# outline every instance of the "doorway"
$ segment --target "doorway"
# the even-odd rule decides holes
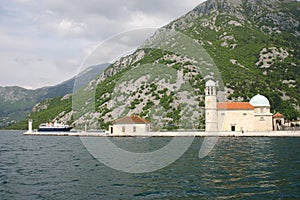
[[[236,127],[235,126],[231,126],[231,130],[232,132],[236,131]]]

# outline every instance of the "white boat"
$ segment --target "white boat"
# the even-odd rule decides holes
[[[60,132],[65,131],[69,131],[73,128],[71,126],[59,123],[56,121],[53,123],[44,123],[39,125],[38,131],[53,132]]]

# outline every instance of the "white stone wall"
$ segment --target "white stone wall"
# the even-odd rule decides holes
[[[219,131],[231,131],[233,126],[235,127],[235,131],[239,132],[246,131],[254,131],[255,126],[254,121],[254,111],[252,110],[219,110],[218,113],[218,125]]]
[[[215,95],[211,95],[213,96],[205,96],[205,113],[206,131],[217,131],[218,129],[218,125],[217,104],[217,100]]]
[[[146,133],[150,131],[150,124],[116,124],[110,127],[109,132],[111,133],[111,127],[113,128],[113,132],[112,134],[121,135],[125,135],[132,134],[130,135],[138,134],[142,134]]]
[[[272,131],[273,129],[272,118],[272,114],[255,114],[254,119],[254,131]]]
[[[218,129],[218,115],[216,110],[206,110],[205,112],[206,130],[207,131],[217,131]]]
[[[235,128],[235,131],[240,132],[245,131],[243,132],[256,131],[272,131],[273,129],[272,119],[272,115],[273,114],[269,113],[268,114],[269,108],[261,108],[263,109],[258,108],[260,109],[250,110],[219,110],[218,113],[218,127],[219,131],[232,131],[232,126],[236,127]]]
[[[270,112],[270,108],[268,107],[255,107],[254,112],[254,131],[272,131],[273,129],[273,123],[272,116],[273,116]]]
[[[254,113],[257,114],[270,114],[270,108],[266,107],[255,107],[254,109]]]

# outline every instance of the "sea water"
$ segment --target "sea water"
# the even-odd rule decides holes
[[[117,171],[106,166],[91,156],[82,143],[79,137],[37,136],[23,136],[22,131],[0,131],[0,199],[216,199],[220,198],[253,199],[300,199],[300,138],[282,137],[258,137],[240,138],[228,137],[220,138],[210,153],[203,160],[198,157],[203,138],[195,138],[187,152],[179,159],[167,167],[150,173],[134,174]],[[111,138],[112,142],[121,148],[135,152],[153,151],[169,143],[172,138]]]

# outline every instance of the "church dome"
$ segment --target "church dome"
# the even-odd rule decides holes
[[[216,85],[216,83],[212,80],[208,80],[205,85],[207,87],[215,87]]]
[[[251,98],[253,99],[250,100],[250,104],[255,107],[270,107],[270,105],[269,100],[264,96],[259,94],[257,95]]]

